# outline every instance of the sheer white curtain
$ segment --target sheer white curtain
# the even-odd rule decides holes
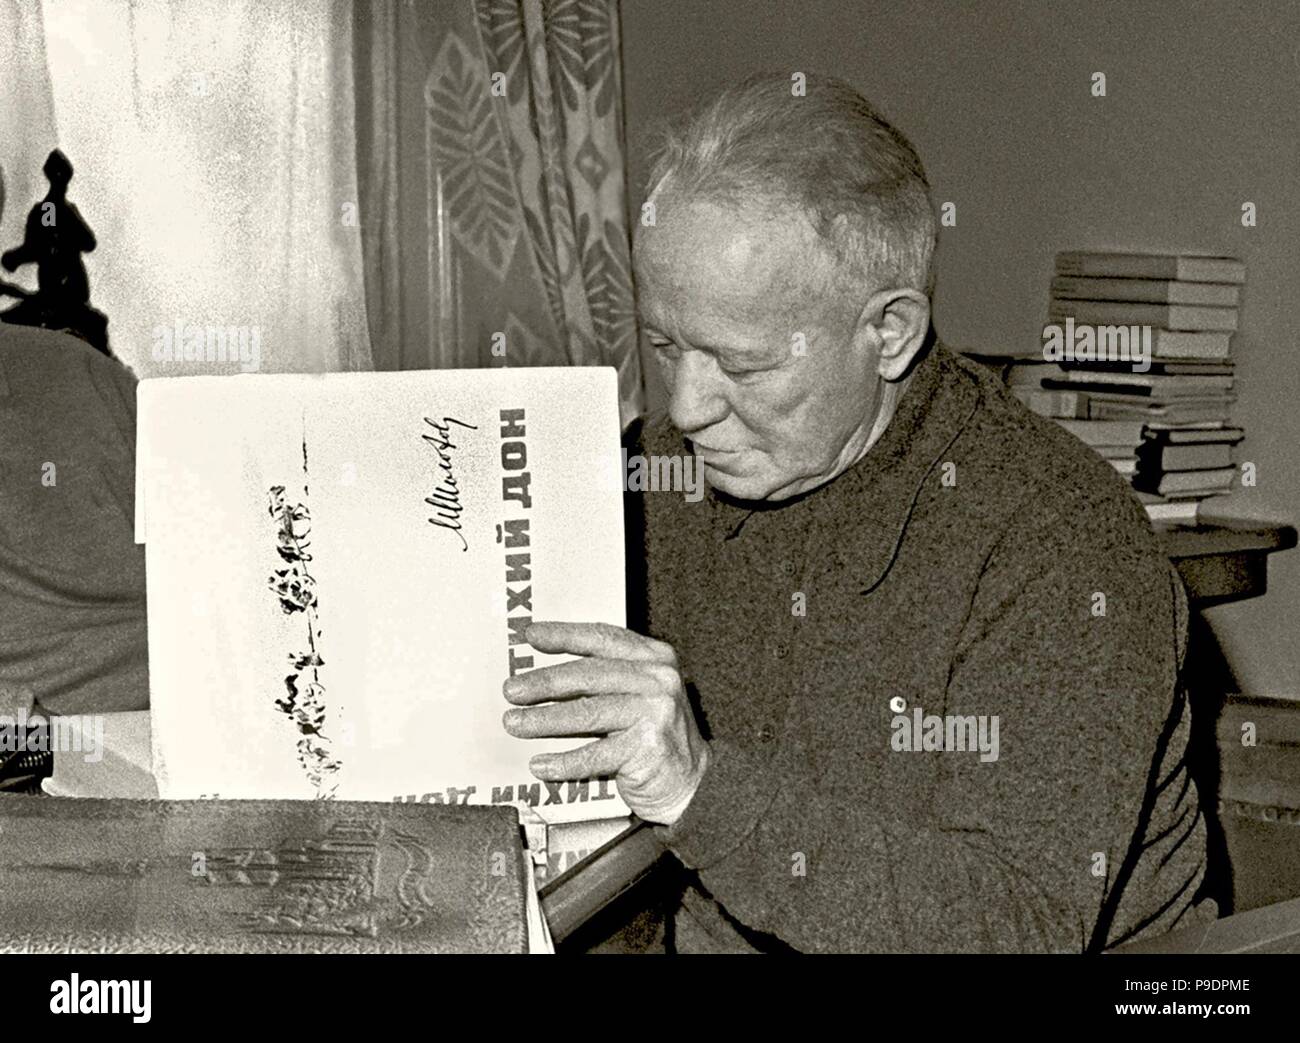
[[[47,192],[48,185],[40,171],[46,156],[57,144],[50,86],[47,72],[41,8],[37,0],[0,0],[0,169],[3,173],[3,211],[0,215],[0,247],[7,249],[21,241],[27,210]],[[5,273],[0,277],[29,289],[36,289],[35,277],[26,270],[13,275]],[[0,309],[15,303],[13,299],[0,296]]]
[[[142,377],[240,372],[321,372],[372,368],[366,327],[356,195],[351,12],[349,0],[296,0],[295,4],[249,0],[42,0],[44,32],[58,143],[76,169],[67,195],[97,235],[98,248],[86,258],[93,305],[108,314],[111,349]],[[243,354],[237,362],[233,339],[224,352],[203,329],[241,331]],[[24,213],[39,197],[17,199],[11,190],[7,211]],[[45,153],[23,157],[38,172]]]

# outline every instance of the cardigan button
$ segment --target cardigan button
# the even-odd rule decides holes
[[[777,659],[786,659],[789,654],[789,649],[783,644],[777,644],[774,649],[774,654]]]
[[[775,737],[775,730],[770,726],[765,724],[757,729],[756,734],[760,742],[767,743],[772,741]]]
[[[782,573],[787,576],[794,576],[796,572],[796,568],[793,562],[789,561],[782,562],[781,569]]]

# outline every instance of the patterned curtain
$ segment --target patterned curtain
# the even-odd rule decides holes
[[[641,413],[643,395],[629,259],[617,0],[459,0],[443,3],[382,0],[357,4],[355,33],[359,196],[368,312],[376,369],[406,369],[516,365],[612,365],[618,369],[624,423]]]

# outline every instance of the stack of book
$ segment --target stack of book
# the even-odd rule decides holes
[[[1194,523],[1206,498],[1228,492],[1234,480],[1233,449],[1245,433],[1230,423],[1234,394],[1230,338],[1237,328],[1240,291],[1246,266],[1236,258],[1072,252],[1058,254],[1043,347],[1031,358],[1013,358],[1004,373],[1015,394],[1034,411],[1054,419],[1099,452],[1131,484],[1153,520]]]

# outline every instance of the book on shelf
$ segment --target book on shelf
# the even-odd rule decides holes
[[[1200,305],[1218,307],[1235,307],[1239,304],[1240,286],[1232,284],[1125,278],[1101,278],[1058,276],[1051,280],[1051,292],[1055,298],[1103,301]]]
[[[1106,393],[1121,389],[1127,394],[1152,397],[1163,400],[1199,396],[1208,393],[1227,391],[1233,386],[1233,378],[1229,376],[1209,375],[1204,376],[1170,375],[1155,373],[1119,372],[1088,369],[1067,369],[1059,373],[1041,378],[1041,386],[1048,389],[1078,389]]]
[[[1134,495],[1144,506],[1152,517],[1160,517],[1185,521],[1194,513],[1197,518],[1204,517],[1208,506],[1212,508],[1215,502],[1222,502],[1222,495],[1208,496],[1197,499],[1174,499],[1140,488],[1133,488]],[[1193,507],[1199,508],[1193,513]]]
[[[1162,393],[1184,395],[1196,392],[1228,390],[1233,386],[1234,372],[1232,366],[1167,363],[1154,362],[1146,370],[1135,370],[1131,364],[1040,361],[1016,360],[1005,367],[1004,379],[1010,386],[1053,389],[1052,381],[1066,386],[1055,390],[1073,390],[1067,385],[1116,385],[1154,389]]]
[[[1153,357],[1174,360],[1186,360],[1203,359],[1207,360],[1226,359],[1230,353],[1230,332],[1188,331],[1153,328],[1151,332]]]
[[[1066,371],[1079,371],[1121,373],[1139,372],[1143,375],[1231,377],[1235,375],[1235,367],[1231,360],[1172,360],[1156,357],[1151,359],[1139,370],[1135,370],[1133,364],[1124,362],[1066,360],[1059,363]]]
[[[1045,389],[1036,384],[1027,383],[1019,385],[1011,385],[1010,390],[1022,403],[1034,412],[1044,417],[1058,419],[1076,419],[1085,420],[1089,418],[1089,397],[1086,392]]]
[[[1241,441],[1245,435],[1245,430],[1239,427],[1216,424],[1203,424],[1172,428],[1158,428],[1147,424],[1146,437],[1165,445],[1180,445],[1206,443],[1224,443],[1232,445]]]
[[[1236,396],[1191,397],[1162,400],[1126,395],[1089,394],[1089,415],[1098,419],[1143,419],[1152,427],[1164,425],[1172,426],[1193,423],[1227,423],[1230,419],[1230,407]]]
[[[1096,278],[1116,278],[1240,284],[1245,283],[1246,265],[1236,258],[1182,254],[1151,254],[1115,252],[1066,251],[1056,254],[1055,269],[1057,275]]]
[[[1090,445],[1097,446],[1131,446],[1135,448],[1142,443],[1144,434],[1144,425],[1141,421],[1119,420],[1078,420],[1060,419],[1057,424]]]
[[[1232,466],[1213,470],[1162,472],[1147,479],[1138,471],[1135,487],[1147,490],[1170,499],[1205,496],[1229,491],[1237,472]]]
[[[1163,329],[1199,332],[1235,332],[1238,324],[1237,308],[1191,305],[1062,299],[1054,296],[1049,303],[1048,317],[1051,321],[1057,322],[1070,318],[1077,324],[1158,327]]]
[[[1139,448],[1138,457],[1144,469],[1161,472],[1172,471],[1189,471],[1218,469],[1232,466],[1232,447],[1225,443],[1204,443],[1200,444],[1152,446]]]
[[[1231,408],[1236,399],[1231,337],[1238,325],[1245,266],[1236,258],[1106,252],[1070,251],[1059,253],[1050,289],[1049,316],[1041,350],[1013,355],[977,355],[977,360],[994,369],[1024,406],[1073,433],[1125,478],[1153,520],[1194,525],[1201,500],[1228,492],[1234,480],[1233,449],[1245,433],[1231,423]]]
[[[1190,499],[1179,501],[1164,501],[1145,504],[1144,508],[1150,521],[1169,524],[1196,525],[1202,518],[1202,500]]]
[[[1223,362],[1229,359],[1231,344],[1231,332],[1170,330],[1154,327],[1150,329],[1152,360],[1156,362]],[[1040,349],[1020,355],[989,354],[977,352],[966,352],[975,360],[995,368],[1017,362],[1043,361],[1043,351]]]
[[[1093,450],[1105,459],[1112,460],[1130,460],[1137,462],[1137,447],[1128,444],[1116,445],[1111,445],[1088,443]]]

